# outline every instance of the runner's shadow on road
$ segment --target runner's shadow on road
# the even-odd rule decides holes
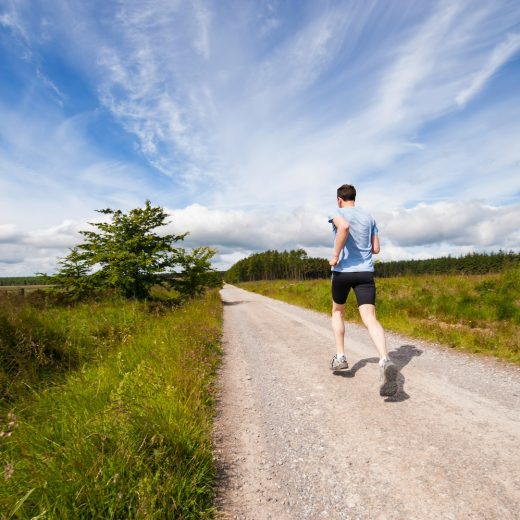
[[[333,371],[333,375],[348,378],[354,378],[357,371],[365,366],[369,363],[378,363],[379,358],[375,357],[368,358],[362,359],[356,362],[349,370]]]
[[[404,391],[405,378],[401,372],[402,368],[408,364],[413,358],[421,355],[424,352],[413,345],[402,345],[395,350],[389,352],[389,356],[399,369],[398,380],[398,392],[393,396],[386,398],[384,402],[403,402],[411,397]],[[333,375],[347,378],[353,378],[358,370],[364,367],[369,363],[378,363],[380,358],[374,357],[358,360],[349,370],[335,371],[334,370]]]
[[[385,402],[401,402],[411,398],[404,389],[404,386],[406,381],[404,376],[401,371],[414,357],[420,356],[423,352],[414,345],[402,345],[395,350],[389,352],[389,356],[394,363],[398,366],[399,372],[397,381],[398,383],[398,392],[393,396],[385,398]]]
[[[251,303],[248,301],[222,301],[223,305],[226,306],[231,306],[238,305],[246,303]]]

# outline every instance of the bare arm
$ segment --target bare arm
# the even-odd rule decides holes
[[[372,253],[374,254],[378,254],[380,251],[380,243],[379,238],[377,234],[373,234],[371,239],[372,245]]]
[[[336,236],[335,241],[334,252],[329,262],[330,266],[335,266],[339,261],[339,256],[344,246],[348,236],[349,230],[349,223],[343,218],[338,216],[333,219],[333,222],[336,228]]]

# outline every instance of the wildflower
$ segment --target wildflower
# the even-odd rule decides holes
[[[13,476],[14,472],[14,465],[9,463],[5,465],[4,470],[4,478],[5,480],[9,480]]]
[[[13,432],[18,426],[17,419],[13,412],[9,412],[6,420],[4,424],[4,429],[0,433],[0,438],[6,438],[11,436]],[[0,418],[0,422],[4,422],[5,418]]]

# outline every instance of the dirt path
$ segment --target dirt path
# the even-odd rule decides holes
[[[387,335],[392,360],[401,367],[400,390],[394,398],[379,397],[377,357],[364,328],[347,324],[347,354],[351,370],[334,376],[327,367],[334,352],[329,317],[225,285],[222,294],[224,305],[224,360],[221,376],[221,391],[215,435],[217,460],[221,473],[218,503],[221,518],[254,519],[449,519],[520,519],[520,369],[491,360],[463,355],[395,335]]]

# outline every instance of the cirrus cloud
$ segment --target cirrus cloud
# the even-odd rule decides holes
[[[518,248],[518,235],[512,223],[518,222],[520,110],[518,83],[520,4],[514,0],[409,2],[406,9],[392,2],[302,2],[175,0],[109,2],[70,0],[19,0],[0,5],[0,44],[5,72],[0,78],[0,195],[0,239],[9,270],[30,273],[39,260],[46,267],[78,239],[76,226],[91,219],[94,209],[110,206],[127,210],[148,200],[172,209],[172,229],[189,230],[188,245],[212,244],[220,248],[219,266],[248,253],[262,249],[304,247],[314,254],[327,254],[331,233],[323,219],[337,186],[346,182],[357,185],[360,205],[377,209],[387,258],[462,253],[474,249]]]

